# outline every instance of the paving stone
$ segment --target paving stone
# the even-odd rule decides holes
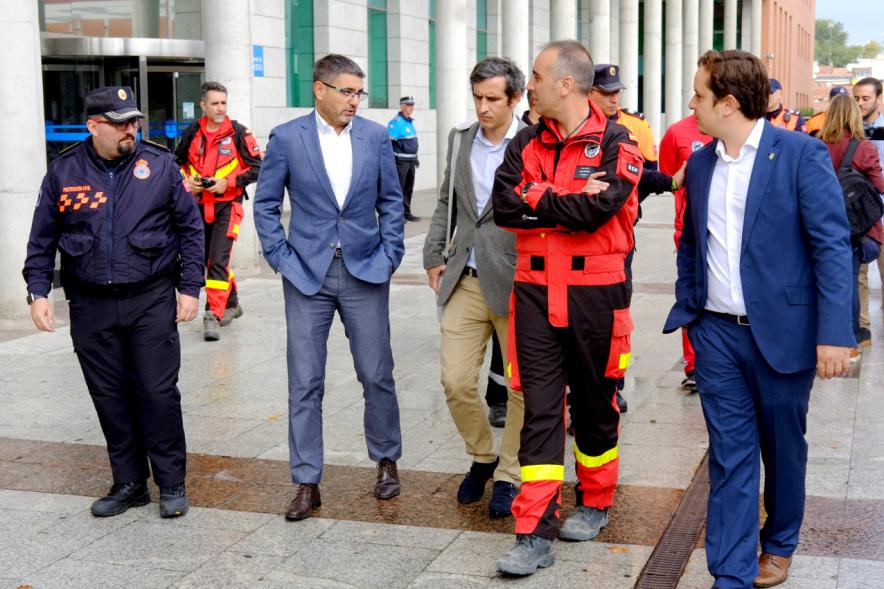
[[[250,534],[231,547],[232,551],[255,555],[289,556],[324,533],[335,524],[335,520],[328,519],[312,518],[297,522],[289,522],[280,517],[276,517],[268,523]]]
[[[840,560],[838,574],[838,589],[879,589],[882,585],[882,580],[884,580],[884,562],[880,561],[876,561],[845,559]]]
[[[555,564],[545,569],[540,569],[534,574],[528,577],[514,579],[509,577],[497,576],[490,581],[489,588],[509,587],[547,589],[553,587],[591,587],[595,589],[632,589],[640,572],[641,568],[610,568],[595,566],[586,563],[564,560],[557,560]]]
[[[191,507],[186,516],[162,521],[164,525],[179,526],[209,529],[218,529],[233,530],[243,532],[253,532],[277,517],[269,514],[196,507]],[[155,518],[159,519],[158,513]]]
[[[153,567],[188,572],[196,569],[243,538],[247,534],[238,531],[218,529],[203,529],[165,525],[165,522],[138,522],[108,535],[95,542],[84,547],[71,555],[76,559],[127,565]]]
[[[439,573],[422,573],[408,585],[408,589],[480,589],[488,586],[490,582],[489,578],[485,577]]]
[[[444,550],[461,532],[455,530],[384,524],[347,521],[339,521],[322,535],[320,539],[331,541],[356,542],[394,546],[424,548],[438,550]]]
[[[1,491],[0,496],[0,509],[11,509],[62,514],[71,514],[88,509],[96,499],[77,496],[33,492],[21,491]]]
[[[175,586],[180,589],[198,589],[207,587],[218,588],[228,588],[249,587],[263,585],[262,580],[284,561],[284,557],[260,555],[251,555],[234,552],[225,552],[214,558],[209,562],[184,577]]]
[[[474,576],[493,577],[497,574],[495,566],[497,559],[514,545],[515,539],[513,535],[496,534],[473,532],[463,532],[443,551],[430,564],[427,568],[428,572],[459,574]]]
[[[364,589],[405,588],[425,569],[440,551],[421,548],[411,547],[385,546],[365,543],[336,541],[318,539],[308,543],[282,564],[277,571],[296,575],[321,578],[348,584]]]
[[[169,586],[181,577],[182,573],[163,569],[95,562],[85,562],[69,558],[65,558],[39,571],[19,580],[17,584],[30,586],[41,589],[69,589],[73,587],[88,587],[92,589],[137,587],[141,589],[164,588]]]

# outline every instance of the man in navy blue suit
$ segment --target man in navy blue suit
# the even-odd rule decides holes
[[[804,437],[810,391],[815,373],[823,379],[847,374],[850,348],[856,345],[851,328],[851,250],[843,196],[824,144],[803,134],[778,129],[764,120],[769,84],[765,68],[758,58],[744,51],[709,51],[700,58],[690,105],[701,131],[717,139],[693,155],[687,165],[687,203],[677,261],[676,302],[664,326],[667,334],[685,325],[696,352],[696,379],[709,435],[709,474],[711,483],[706,534],[707,564],[718,588],[772,587],[785,581],[803,520],[807,447]],[[765,468],[764,501],[767,518],[760,531],[761,557],[756,556],[759,537],[759,452]]]
[[[353,60],[333,53],[315,62],[312,85],[317,108],[309,114],[272,129],[255,196],[254,209],[256,226],[266,260],[275,271],[282,273],[287,325],[287,357],[289,401],[289,438],[291,478],[299,488],[287,511],[287,520],[303,520],[320,506],[319,484],[323,470],[322,410],[328,335],[336,310],[344,324],[365,401],[364,428],[369,457],[378,464],[375,497],[388,500],[401,492],[396,462],[401,455],[401,435],[390,342],[389,307],[390,278],[404,255],[404,224],[403,201],[391,145],[385,127],[354,115],[365,96],[363,71]],[[281,223],[281,206],[286,188],[291,206],[291,219],[287,235]]]

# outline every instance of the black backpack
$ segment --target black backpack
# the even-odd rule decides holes
[[[852,139],[837,172],[837,176],[844,195],[847,216],[850,227],[852,244],[857,244],[860,240],[884,214],[884,204],[876,187],[866,176],[851,167],[853,156],[859,143],[858,139]]]

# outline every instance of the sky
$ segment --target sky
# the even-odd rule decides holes
[[[843,24],[845,30],[848,34],[848,45],[863,45],[872,39],[884,44],[884,0],[816,0],[816,19],[830,19]],[[850,8],[845,10],[845,6]]]

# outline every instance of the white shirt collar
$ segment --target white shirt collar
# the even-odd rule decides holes
[[[759,118],[740,150],[739,155],[735,158],[730,157],[726,152],[724,142],[720,140],[717,142],[715,150],[719,160],[725,163],[732,163],[744,158],[748,150],[757,151],[759,146],[764,126],[765,118]]]
[[[337,136],[338,134],[334,127],[329,124],[319,115],[318,110],[314,110],[315,117],[318,131],[321,134],[331,134]],[[352,118],[340,135],[349,134],[353,124]]]
[[[518,131],[519,124],[519,120],[513,113],[513,119],[502,141],[496,145],[492,144],[485,136],[482,127],[480,126],[476,134],[476,139],[490,148],[496,148],[506,143],[506,140],[510,140],[515,136]]]

